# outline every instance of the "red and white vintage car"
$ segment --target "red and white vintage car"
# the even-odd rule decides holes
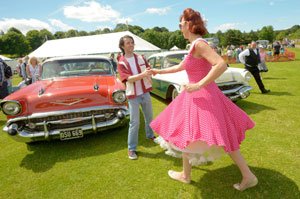
[[[127,124],[129,112],[126,99],[124,87],[114,72],[112,65],[108,58],[101,56],[77,56],[73,57],[53,58],[48,60],[42,64],[42,73],[40,80],[13,93],[5,98],[0,104],[3,112],[7,117],[7,122],[3,129],[3,131],[8,133],[15,140],[28,143],[36,141],[56,139],[64,140],[83,137],[85,134],[122,126]]]

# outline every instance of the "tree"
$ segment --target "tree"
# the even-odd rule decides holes
[[[74,37],[78,36],[78,31],[76,30],[70,29],[72,30],[70,30],[66,32],[66,36],[67,38]]]
[[[118,24],[117,24],[113,31],[113,32],[117,32],[126,31],[128,28],[129,27],[125,24],[120,24],[122,23]]]
[[[299,28],[296,32],[289,35],[289,39],[293,39],[292,40],[296,39],[300,39],[300,30]]]
[[[273,26],[265,26],[259,31],[258,36],[260,40],[270,40],[268,41],[273,42],[274,38],[274,33]]]
[[[102,32],[105,33],[110,33],[112,31],[108,28],[104,28]]]
[[[90,35],[94,35],[101,34],[101,31],[99,30],[95,30],[97,31],[93,31],[88,34]]]
[[[25,55],[30,51],[30,47],[29,43],[26,39],[24,35],[16,32],[14,31],[9,31],[2,37],[3,45],[4,47],[3,52],[7,54],[17,54],[15,55],[21,56]]]
[[[78,34],[78,36],[88,36],[89,34],[85,31],[79,31]]]
[[[41,36],[39,31],[37,30],[31,30],[27,32],[26,36],[26,40],[28,41],[31,48],[33,50],[37,49],[37,48],[43,44],[43,37]]]
[[[65,32],[59,31],[57,31],[54,35],[55,38],[58,39],[66,38]]]
[[[276,36],[276,40],[282,41],[280,40],[282,40],[288,36],[288,31],[283,31],[279,32],[280,33]]]
[[[12,27],[7,31],[7,33],[10,32],[14,32],[20,34],[22,34],[22,32],[16,28]]]
[[[174,46],[176,46],[181,49],[186,49],[186,46],[188,42],[188,40],[184,39],[184,38],[181,31],[179,30],[176,31],[171,33],[169,38],[168,41],[170,48]]]
[[[40,35],[43,39],[43,43],[44,42],[48,40],[52,40],[55,39],[54,35],[49,31],[47,29],[44,29],[40,30]]]
[[[144,29],[141,27],[136,25],[134,26],[129,26],[129,31],[136,35],[139,35],[144,32]]]
[[[158,32],[169,32],[169,30],[167,28],[163,27],[157,27],[157,26],[151,29]]]
[[[224,37],[221,44],[224,46],[231,45],[240,45],[243,41],[243,36],[240,30],[234,30],[230,29],[228,30],[224,33]]]

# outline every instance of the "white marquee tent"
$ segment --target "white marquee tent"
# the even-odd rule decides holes
[[[76,37],[61,39],[53,40],[49,40],[39,47],[39,48],[32,52],[29,56],[34,56],[38,58],[53,57],[67,56],[74,55],[89,55],[104,54],[115,53],[120,52],[119,45],[119,39],[125,35],[129,35],[133,37],[135,42],[135,52],[143,53],[148,55],[160,51],[161,49],[141,38],[135,35],[129,31],[120,32],[103,34],[88,36]]]
[[[0,58],[5,61],[11,60],[11,59],[4,56],[0,55]]]

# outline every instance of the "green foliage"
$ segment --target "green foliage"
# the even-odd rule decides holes
[[[61,31],[57,31],[54,35],[55,38],[58,39],[66,38],[65,32]]]
[[[300,39],[300,29],[299,29],[294,33],[290,34],[289,39]]]
[[[78,31],[76,30],[70,30],[66,32],[66,36],[67,38],[74,37],[78,36]]]
[[[3,36],[2,37],[2,41],[3,47],[2,52],[6,54],[17,54],[18,56],[22,56],[28,53],[30,49],[30,47],[29,43],[26,39],[24,35],[16,32],[17,31],[9,31]]]
[[[22,32],[16,28],[12,27],[7,31],[7,33],[12,32],[14,32],[18,34],[22,34]]]
[[[85,31],[79,31],[78,34],[78,36],[85,36],[90,35]]]
[[[280,32],[276,37],[276,40],[280,40],[280,41],[287,37],[288,35],[288,31],[284,31]]]
[[[243,43],[243,36],[241,32],[242,31],[236,30],[230,30],[232,29],[228,30],[228,31],[224,33],[224,37],[222,37],[222,41],[221,45],[225,46],[233,44],[234,45],[241,45],[239,44]]]
[[[31,30],[27,32],[26,36],[27,42],[28,40],[32,50],[34,50],[38,48],[38,47],[42,45],[44,40],[39,31],[35,30]]]
[[[260,40],[269,40],[270,42],[270,43],[274,41],[274,33],[273,26],[265,26],[259,31],[258,35]]]
[[[44,29],[40,30],[40,35],[43,39],[43,43],[44,42],[47,40],[51,40],[55,39],[54,35],[49,31],[47,29]]]

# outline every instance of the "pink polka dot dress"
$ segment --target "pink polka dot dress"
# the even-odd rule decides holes
[[[191,93],[184,91],[179,94],[168,106],[165,110],[164,110],[151,122],[150,126],[159,136],[156,141],[164,148],[169,150],[165,153],[179,158],[182,151],[186,152],[191,154],[190,162],[194,165],[198,164],[202,164],[208,161],[211,161],[220,156],[221,152],[229,152],[238,150],[241,143],[245,138],[245,131],[254,127],[255,123],[249,118],[247,114],[227,98],[218,87],[214,81],[198,91]],[[196,58],[192,57],[191,53],[194,49],[194,43],[206,41],[198,38],[192,45],[190,52],[184,60],[184,66],[187,73],[190,83],[196,83],[206,76],[211,69],[211,65],[205,58]]]

